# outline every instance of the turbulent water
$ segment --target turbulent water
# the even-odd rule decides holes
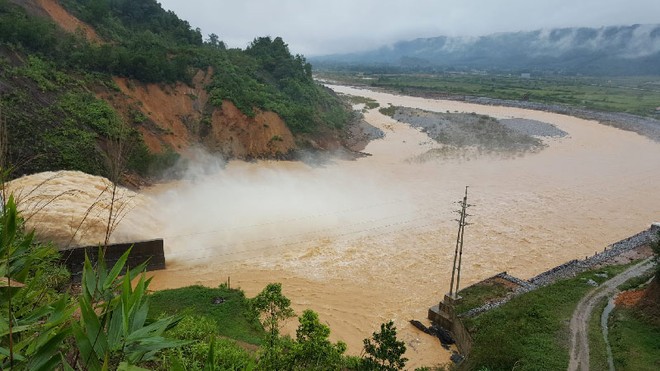
[[[116,188],[113,201],[113,184],[104,178],[75,171],[61,171],[59,172],[46,172],[19,178],[7,184],[7,193],[12,194],[21,213],[28,227],[34,229],[36,238],[45,241],[51,241],[63,248],[97,245],[104,242],[109,219],[112,231],[110,242],[126,242],[141,238],[144,234],[144,230],[137,230],[132,226],[139,225],[146,227],[155,220],[147,215],[140,215],[140,220],[133,219],[138,215],[132,211],[136,209],[143,210],[147,209],[148,200],[134,192],[122,187]]]
[[[538,152],[511,158],[484,155],[464,158],[412,160],[439,147],[423,133],[372,110],[365,115],[368,122],[386,132],[385,138],[370,143],[364,151],[373,155],[353,161],[330,160],[319,168],[292,162],[233,162],[220,166],[192,167],[186,180],[158,185],[142,192],[140,201],[120,226],[120,235],[138,234],[143,238],[164,237],[169,269],[155,273],[152,288],[162,289],[192,284],[215,286],[231,278],[232,286],[240,286],[252,296],[270,282],[280,282],[298,313],[307,307],[317,311],[332,330],[332,338],[347,341],[350,353],[359,354],[362,343],[383,322],[393,319],[407,345],[411,367],[447,362],[448,356],[436,340],[409,326],[408,319],[425,319],[427,308],[437,302],[448,289],[451,262],[457,227],[455,210],[466,185],[470,185],[471,225],[466,228],[462,278],[464,286],[502,271],[527,278],[564,261],[592,254],[605,246],[644,229],[660,217],[660,200],[658,196],[660,145],[634,133],[567,116],[544,112],[399,96],[332,85],[337,92],[371,97],[384,106],[390,104],[440,112],[474,112],[500,118],[530,119],[552,124],[569,135],[543,139],[547,147]],[[290,321],[288,330],[296,329],[296,321]],[[65,214],[76,214],[71,205]],[[77,204],[79,214],[86,207]]]

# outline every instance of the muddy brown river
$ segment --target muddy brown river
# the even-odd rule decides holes
[[[660,218],[660,198],[656,192],[660,183],[660,144],[639,135],[578,118],[545,112],[394,95],[333,85],[334,91],[373,98],[383,106],[390,104],[440,112],[474,112],[500,118],[524,118],[550,123],[569,134],[564,138],[544,138],[547,147],[540,152],[511,158],[480,156],[416,161],[417,156],[439,146],[423,133],[372,110],[364,115],[367,121],[385,132],[385,138],[371,142],[364,151],[372,155],[352,161],[330,160],[317,168],[294,162],[231,162],[225,165],[192,167],[186,180],[158,185],[143,191],[139,201],[118,228],[115,237],[164,237],[168,269],[153,273],[152,289],[163,289],[195,284],[216,286],[230,279],[252,297],[269,282],[280,282],[298,314],[308,307],[318,312],[321,320],[331,326],[333,340],[344,339],[351,354],[360,354],[363,341],[383,322],[394,319],[400,338],[406,342],[409,368],[446,363],[451,353],[441,348],[438,340],[419,332],[407,323],[411,319],[425,320],[428,307],[437,302],[448,289],[457,227],[455,210],[468,184],[471,224],[466,228],[462,276],[462,287],[505,270],[525,279],[565,261],[593,254],[611,243],[641,231]],[[294,335],[297,322],[294,318],[285,328]]]

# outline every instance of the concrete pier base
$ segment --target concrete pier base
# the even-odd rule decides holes
[[[457,316],[455,312],[455,304],[462,298],[445,295],[442,301],[428,309],[428,319],[434,324],[450,332],[455,341],[460,352],[465,356],[469,355],[472,345],[472,339],[462,322]]]

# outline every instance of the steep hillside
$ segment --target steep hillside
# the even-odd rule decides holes
[[[229,158],[271,158],[284,157],[296,148],[294,137],[287,125],[277,114],[267,111],[259,111],[250,117],[243,113],[230,101],[225,101],[220,108],[211,106],[209,102],[209,95],[205,89],[212,79],[213,71],[211,67],[206,71],[198,71],[193,78],[191,84],[179,83],[168,85],[163,85],[152,83],[142,83],[122,77],[114,77],[113,81],[120,91],[101,91],[96,95],[111,104],[116,111],[121,113],[125,120],[134,122],[140,132],[147,147],[151,153],[163,153],[169,151],[179,152],[196,145],[202,145],[212,152],[219,153]]]
[[[131,172],[146,175],[168,166],[191,146],[202,146],[213,152],[236,158],[285,158],[301,147],[339,147],[341,134],[352,115],[346,105],[337,97],[312,79],[311,66],[301,55],[292,56],[282,38],[257,38],[246,50],[229,49],[213,34],[205,42],[200,32],[171,12],[164,11],[155,0],[0,0],[0,113],[7,124],[10,145],[9,162],[18,165],[13,175],[49,170],[71,169],[107,176],[113,143],[122,142],[127,160],[124,165]]]
[[[475,69],[517,72],[537,72],[546,71],[568,74],[603,75],[660,75],[660,25],[633,25],[629,26],[593,28],[569,28],[509,33],[502,33],[478,37],[449,37],[445,36],[404,41],[368,52],[313,58],[314,65],[324,66],[367,65],[394,68],[400,70]]]

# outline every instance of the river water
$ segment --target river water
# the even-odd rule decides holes
[[[415,162],[414,158],[438,146],[423,133],[372,110],[364,115],[367,121],[385,132],[385,138],[371,142],[364,151],[372,155],[352,161],[332,159],[317,167],[293,162],[238,162],[192,167],[186,180],[157,185],[140,193],[146,201],[138,203],[117,230],[117,236],[164,237],[168,269],[153,273],[152,289],[167,289],[193,284],[216,286],[230,278],[233,287],[240,286],[251,297],[270,282],[281,282],[297,313],[310,307],[331,327],[333,340],[344,339],[352,355],[361,353],[362,340],[391,318],[398,328],[399,338],[407,343],[410,368],[447,362],[450,354],[441,348],[439,342],[408,325],[410,319],[425,320],[427,309],[447,293],[457,228],[455,209],[468,184],[471,224],[466,228],[462,276],[462,287],[505,270],[525,279],[563,262],[593,254],[609,244],[647,228],[651,222],[660,219],[660,197],[656,194],[660,178],[660,144],[639,135],[573,117],[544,112],[402,96],[340,86],[329,86],[338,92],[373,98],[383,106],[390,104],[441,112],[473,112],[501,118],[525,118],[549,123],[568,133],[567,137],[543,139],[548,146],[540,152],[511,158],[480,156]],[[296,321],[291,319],[284,330],[295,335]]]

